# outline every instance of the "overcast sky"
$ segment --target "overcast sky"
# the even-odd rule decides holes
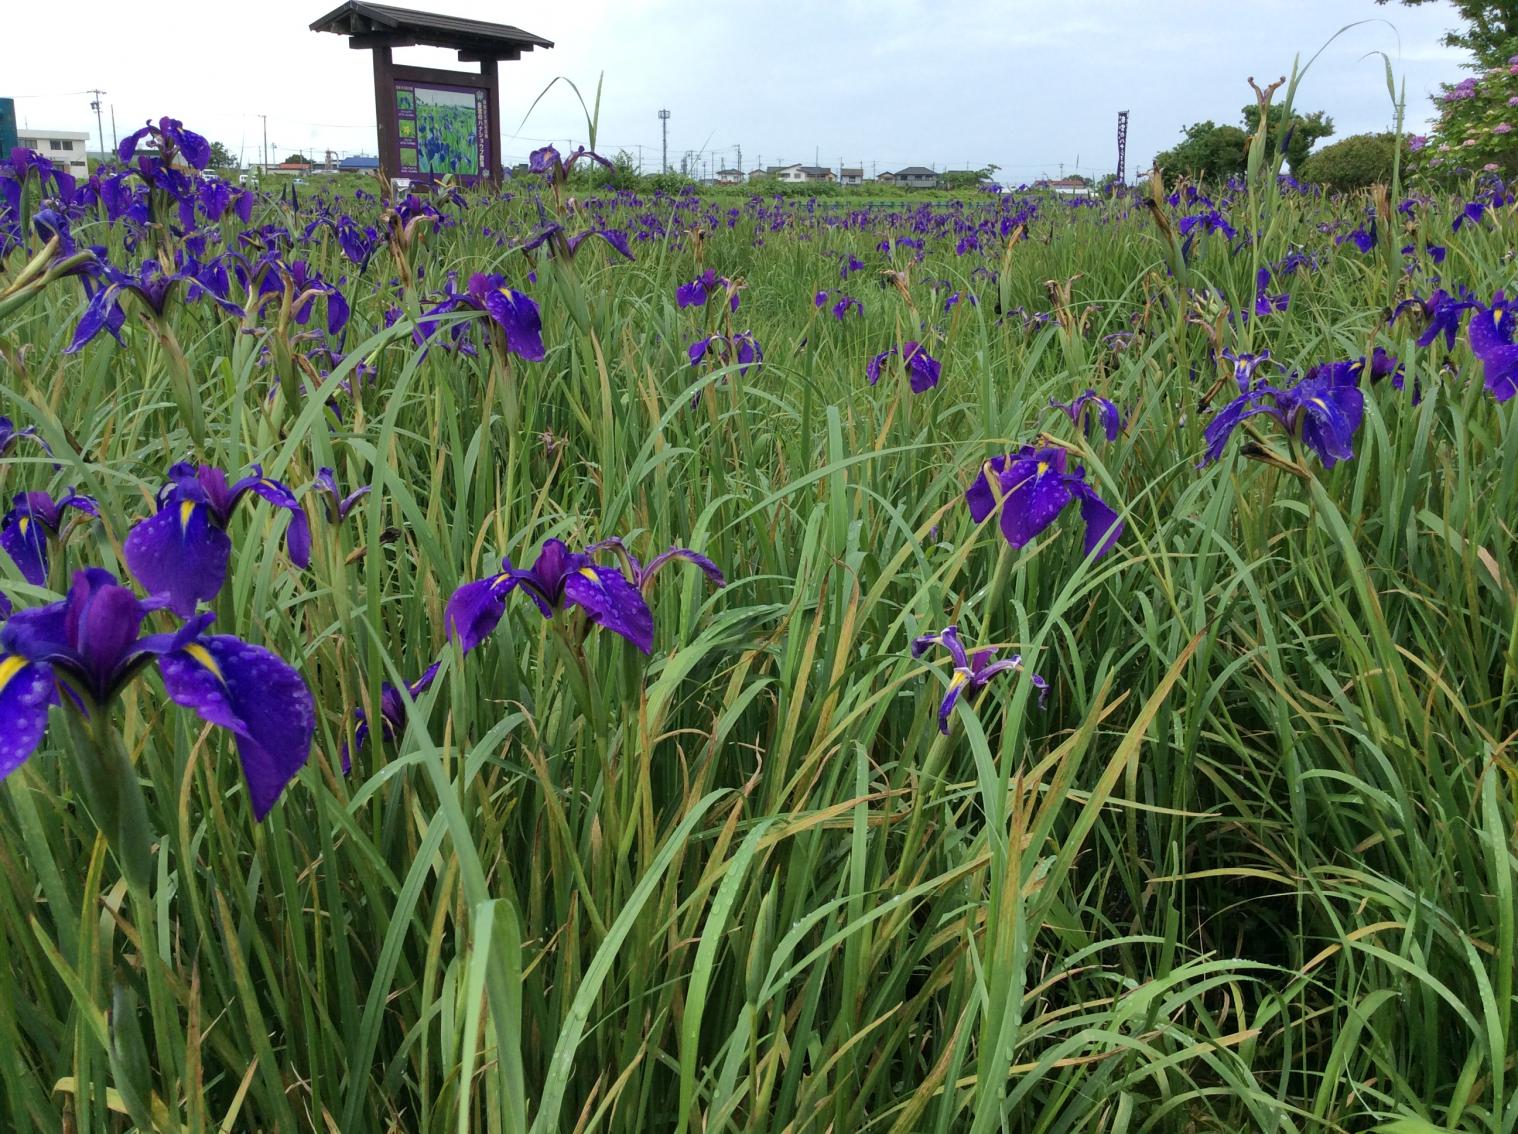
[[[1297,105],[1330,113],[1340,135],[1389,127],[1393,116],[1380,51],[1406,83],[1409,128],[1416,129],[1430,117],[1429,96],[1441,81],[1457,80],[1467,59],[1438,42],[1454,19],[1448,3],[1380,7],[1368,0],[706,0],[401,0],[401,4],[516,25],[557,43],[502,66],[504,154],[510,163],[544,142],[585,141],[586,121],[569,87],[558,83],[530,112],[529,105],[559,75],[573,80],[589,100],[603,75],[599,150],[641,152],[646,170],[658,167],[659,107],[668,107],[671,163],[686,150],[703,150],[726,165],[741,144],[744,167],[788,161],[864,164],[867,172],[918,164],[957,168],[997,163],[1006,183],[1077,171],[1098,175],[1115,167],[1115,112],[1130,109],[1129,173],[1142,169],[1193,120],[1233,121],[1251,95],[1245,81],[1288,74],[1296,54],[1305,62],[1342,26],[1363,19],[1325,50],[1303,80]],[[16,97],[18,118],[28,126],[96,131],[87,86],[104,88],[105,134],[125,134],[150,115],[170,114],[251,161],[258,160],[265,114],[271,148],[345,154],[375,152],[370,54],[349,49],[344,38],[307,30],[337,0],[264,0],[253,4],[166,0],[137,4],[84,0],[60,11],[43,2],[12,6],[5,17],[7,38],[31,48],[6,54],[0,94]],[[396,61],[468,68],[441,50],[406,49]]]

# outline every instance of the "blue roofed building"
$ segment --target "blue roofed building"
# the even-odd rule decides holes
[[[379,169],[379,161],[378,157],[363,155],[353,155],[339,160],[338,169],[344,172],[360,172]]]

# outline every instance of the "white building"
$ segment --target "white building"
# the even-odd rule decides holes
[[[24,128],[17,128],[18,143],[21,147],[33,149],[73,176],[81,178],[89,176],[86,152],[90,136],[87,132]]]

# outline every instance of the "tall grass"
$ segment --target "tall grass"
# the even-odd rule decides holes
[[[158,832],[147,898],[134,901],[79,795],[63,727],[1,789],[0,1107],[10,1128],[385,1131],[1078,1131],[1518,1129],[1513,1017],[1518,418],[1485,394],[1469,351],[1418,350],[1408,323],[1385,324],[1384,298],[1431,288],[1429,276],[1333,242],[1366,202],[1283,194],[1253,248],[1205,235],[1189,250],[1190,295],[1166,274],[1167,244],[1140,206],[1044,204],[1012,243],[982,228],[979,248],[955,254],[960,236],[1019,207],[990,199],[904,208],[607,197],[581,207],[637,234],[633,264],[589,243],[571,268],[506,251],[538,222],[534,193],[472,196],[421,242],[422,282],[402,288],[384,251],[360,274],[321,229],[290,252],[343,283],[354,309],[346,363],[287,405],[249,327],[201,302],[170,308],[207,421],[198,446],[177,409],[171,360],[145,322],[64,357],[83,299],[66,281],[0,324],[4,413],[38,427],[54,455],[18,446],[0,467],[7,492],[72,484],[100,499],[103,520],[75,530],[50,582],[85,562],[112,566],[171,462],[184,457],[306,484],[321,465],[374,490],[345,526],[316,525],[312,568],[291,568],[271,509],[242,511],[217,628],[266,645],[302,671],[321,709],[312,761],[263,824],[253,822],[231,744],[139,681],[114,710]],[[1239,454],[1197,470],[1216,345],[1264,347],[1293,368],[1366,352],[1376,342],[1407,361],[1408,389],[1370,388],[1354,461],[1299,477]],[[520,601],[487,644],[464,658],[443,632],[450,592],[556,535],[576,547],[616,534],[644,558],[673,544],[701,549],[727,572],[723,590],[671,569],[653,591],[657,645],[648,659],[603,630],[577,643]],[[1115,553],[1085,561],[1070,517],[1021,553],[970,519],[961,497],[980,462],[1043,432],[1069,446],[1128,524]],[[547,361],[509,365],[411,341],[413,321],[448,272],[500,270],[542,304]],[[954,620],[970,642],[1015,650],[1053,686],[1044,709],[1025,679],[996,682],[936,730],[947,671],[907,645]],[[705,266],[745,284],[735,322],[764,344],[762,368],[691,368],[684,350],[704,326],[673,294]],[[1505,209],[1449,238],[1456,199],[1420,206],[1418,238],[1449,244],[1443,286],[1502,287],[1515,222]],[[337,761],[353,712],[441,657],[445,667],[393,743],[370,743],[345,778]],[[866,385],[865,360],[906,338],[923,338],[944,363],[939,387],[913,396],[900,376]],[[1080,432],[1047,403],[1091,387],[1120,403],[1130,422],[1116,443]],[[1322,263],[1271,285],[1292,295],[1289,311],[1247,320],[1256,267],[1299,248]],[[811,296],[842,286],[865,311],[838,323]],[[1065,318],[1028,324],[1013,310],[1050,311],[1049,281],[1069,282]],[[124,231],[94,219],[77,230],[125,260]],[[307,218],[266,200],[253,221],[301,230]],[[48,599],[0,562],[18,606]],[[838,255],[868,264],[839,285]],[[1246,233],[1245,198],[1223,208]]]

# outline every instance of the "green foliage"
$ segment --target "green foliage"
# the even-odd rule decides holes
[[[210,144],[210,168],[219,169],[236,168],[239,164],[237,160],[223,144],[213,140]]]
[[[983,181],[992,177],[997,167],[993,165],[976,170],[966,170],[946,171],[940,178],[940,183],[943,188],[950,189],[972,189],[976,187]]]
[[[1396,154],[1396,136],[1389,132],[1353,135],[1327,146],[1311,155],[1297,176],[1304,181],[1321,185],[1333,191],[1344,191],[1365,188],[1375,184],[1391,184]]]
[[[1430,135],[1411,139],[1411,147],[1418,155],[1418,167],[1434,174],[1461,175],[1480,170],[1510,174],[1518,172],[1518,62],[1504,63],[1453,84],[1441,84],[1441,93],[1434,101],[1439,113]]]
[[[503,255],[497,239],[541,225],[537,181],[509,199],[473,191],[421,239],[426,287],[388,287],[407,257],[383,247],[361,277],[326,230],[264,197],[250,223],[294,228],[287,254],[344,286],[354,311],[339,365],[320,356],[289,403],[269,357],[279,298],[241,317],[175,292],[157,329],[132,305],[120,334],[64,354],[86,297],[67,277],[0,317],[0,413],[40,430],[52,454],[23,440],[0,459],[3,494],[75,484],[102,504],[55,549],[48,589],[26,585],[0,554],[0,588],[21,607],[42,603],[84,562],[115,566],[123,539],[179,457],[309,485],[319,467],[373,491],[338,525],[312,500],[313,562],[297,571],[280,548],[286,518],[255,498],[240,506],[215,629],[264,643],[300,668],[319,705],[317,751],[264,825],[252,822],[231,737],[168,708],[148,675],[109,711],[148,809],[152,884],[128,886],[88,812],[65,728],[0,783],[0,1128],[19,1131],[842,1132],[1511,1131],[1515,1105],[1515,735],[1518,731],[1518,402],[1494,403],[1467,346],[1416,348],[1417,325],[1384,321],[1384,296],[1509,286],[1518,221],[1504,208],[1448,237],[1458,200],[1432,199],[1415,220],[1452,246],[1440,278],[1333,245],[1364,204],[1287,192],[1249,249],[1199,233],[1186,263],[1208,292],[1170,276],[1151,209],[1042,199],[1026,240],[960,256],[948,226],[916,249],[877,250],[895,203],[842,225],[866,197],[745,209],[746,185],[709,203],[741,214],[694,242],[686,202],[647,196],[608,223],[662,222],[629,263],[592,240],[573,264]],[[466,658],[446,641],[442,611],[452,589],[558,536],[579,547],[614,534],[641,556],[693,545],[728,573],[720,591],[674,564],[653,582],[654,655],[511,594],[501,628]],[[1218,352],[1268,349],[1283,368],[1361,354],[1375,341],[1406,360],[1408,389],[1369,384],[1353,461],[1296,468],[1296,443],[1264,427],[1200,471],[1208,392],[1233,381]],[[1017,552],[962,499],[982,461],[1043,434],[1063,445],[1129,525],[1111,556],[1085,563],[1075,511]],[[454,314],[475,352],[412,340],[431,293],[490,265],[541,303],[546,361],[494,364],[480,318]],[[935,725],[949,671],[908,644],[951,621],[1050,679],[1047,706],[1012,672],[961,700],[947,737]],[[674,289],[707,267],[744,284],[735,321],[765,344],[760,368],[692,369],[685,344],[727,324],[726,304],[677,310]],[[354,715],[438,659],[439,680],[341,769]],[[898,371],[867,384],[865,360],[912,335],[944,362],[940,386],[916,396]],[[1323,265],[1274,279],[1291,307],[1259,319],[1231,317],[1216,297],[1253,295],[1255,267],[1300,252]],[[1049,408],[1089,387],[1115,399],[1130,420],[1114,442]],[[840,322],[812,304],[847,253],[867,266],[844,281],[866,308]],[[181,416],[171,341],[184,351],[207,426],[198,446]],[[146,253],[90,212],[74,233],[130,267]],[[951,216],[992,228],[1020,203],[975,198]],[[944,311],[944,280],[974,298]],[[1048,280],[1072,281],[1051,313]],[[323,335],[321,308],[297,334]]]
[[[1293,111],[1287,124],[1285,161],[1291,172],[1299,176],[1309,152],[1317,141],[1334,135],[1333,121],[1323,111],[1314,111],[1304,115]],[[1275,159],[1277,140],[1282,137],[1282,125],[1286,112],[1284,105],[1273,103],[1269,108],[1267,119],[1267,143],[1264,161],[1265,168],[1272,167]],[[1246,132],[1251,134],[1258,128],[1260,115],[1257,103],[1252,102],[1242,107],[1242,122]]]
[[[286,156],[283,160],[283,164],[311,164],[310,159],[300,152],[296,152]]]
[[[1245,131],[1235,126],[1217,124],[1209,120],[1186,127],[1181,143],[1155,156],[1154,166],[1163,172],[1167,179],[1189,176],[1206,180],[1219,180],[1242,174],[1246,167],[1248,136]]]

